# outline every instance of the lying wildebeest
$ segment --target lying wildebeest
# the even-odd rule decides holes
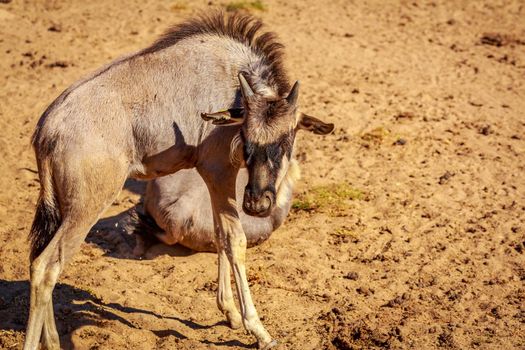
[[[171,245],[178,243],[196,251],[205,252],[216,252],[215,235],[211,203],[209,193],[203,180],[195,169],[188,169],[166,176],[157,178],[148,182],[144,199],[145,214],[140,214],[135,229],[138,241],[136,254],[141,255],[145,252],[144,241],[148,241],[149,236],[153,235],[166,244]],[[291,158],[289,166],[283,179],[276,190],[276,204],[267,217],[248,216],[241,208],[243,190],[248,182],[248,173],[245,168],[240,169],[237,176],[236,191],[239,218],[246,237],[248,247],[257,245],[267,240],[273,231],[281,225],[287,216],[291,206],[292,193],[294,185],[300,176],[300,171],[296,161]]]
[[[288,168],[296,131],[302,128],[321,134],[330,133],[334,126],[300,113],[297,109],[298,83],[290,87],[282,63],[282,47],[271,33],[258,34],[262,23],[249,16],[235,15],[226,19],[219,14],[188,21],[174,27],[150,47],[116,61],[68,88],[45,111],[39,121],[33,139],[41,186],[35,217],[31,230],[31,278],[30,311],[24,349],[37,349],[41,335],[44,346],[50,349],[59,348],[59,339],[53,316],[52,291],[65,264],[74,254],[100,215],[115,199],[127,178],[151,179],[183,169],[196,168],[209,190],[215,226],[219,268],[217,301],[219,307],[234,328],[242,322],[246,329],[256,337],[260,348],[269,348],[275,343],[260,321],[249,291],[245,268],[246,238],[242,229],[237,208],[235,182],[239,168],[244,165],[248,171],[248,183],[244,191],[243,210],[252,216],[268,216],[276,202],[276,191]],[[232,268],[240,301],[242,317],[236,309],[230,285],[230,268]]]

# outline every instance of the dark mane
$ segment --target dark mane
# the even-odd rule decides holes
[[[264,63],[270,68],[267,79],[270,84],[277,86],[279,96],[283,96],[289,91],[290,87],[282,62],[283,52],[284,46],[278,42],[276,33],[268,32],[258,35],[263,25],[261,21],[253,16],[236,13],[232,15],[225,16],[222,12],[216,12],[208,15],[203,14],[198,17],[174,26],[169,29],[155,42],[149,47],[143,50],[140,54],[147,54],[156,52],[177,44],[179,41],[195,35],[204,34],[214,34],[231,38],[251,48],[255,54],[262,58]]]

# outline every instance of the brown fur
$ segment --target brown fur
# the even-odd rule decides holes
[[[294,110],[295,106],[288,106],[284,99],[280,99],[275,101],[268,101],[260,97],[251,101],[245,124],[245,131],[246,135],[251,141],[261,145],[270,144],[288,134],[294,129],[296,121]]]
[[[286,73],[284,69],[282,60],[283,54],[283,45],[277,41],[277,35],[272,32],[268,32],[258,35],[264,23],[252,16],[236,13],[226,18],[222,12],[217,12],[209,15],[202,14],[198,17],[174,26],[165,32],[154,44],[138,53],[145,54],[153,53],[174,45],[180,41],[192,36],[203,34],[226,36],[246,45],[252,49],[256,54],[264,58],[265,64],[269,67],[268,72],[268,81],[269,85],[278,87],[278,92],[279,96],[284,96],[290,89]]]

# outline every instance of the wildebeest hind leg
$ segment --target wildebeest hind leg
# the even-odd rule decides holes
[[[40,225],[42,236],[48,235],[52,237],[43,249],[37,251],[31,264],[30,276],[31,280],[29,320],[28,322],[24,350],[36,350],[41,336],[45,348],[54,350],[60,347],[52,310],[52,293],[59,276],[65,265],[78,250],[90,229],[96,222],[101,214],[114,200],[122,187],[127,174],[127,163],[113,160],[109,161],[99,157],[91,159],[82,159],[80,164],[73,164],[66,162],[62,162],[54,167],[53,174],[54,193],[56,208],[60,208],[61,223],[55,233],[44,231],[50,226],[44,223]],[[45,214],[40,219],[45,220]],[[38,213],[35,220],[39,218]]]
[[[52,298],[51,296],[49,303],[48,301],[47,307],[45,311],[44,322],[42,336],[42,343],[45,348],[50,350],[53,349],[60,349],[59,337],[54,320],[54,314]]]

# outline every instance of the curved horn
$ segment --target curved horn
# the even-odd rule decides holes
[[[241,91],[244,98],[247,99],[255,95],[252,89],[246,80],[243,74],[239,72],[238,79],[239,77]]]
[[[286,98],[287,101],[289,105],[295,105],[297,101],[298,97],[299,89],[299,81],[296,81],[291,90],[289,94]]]

